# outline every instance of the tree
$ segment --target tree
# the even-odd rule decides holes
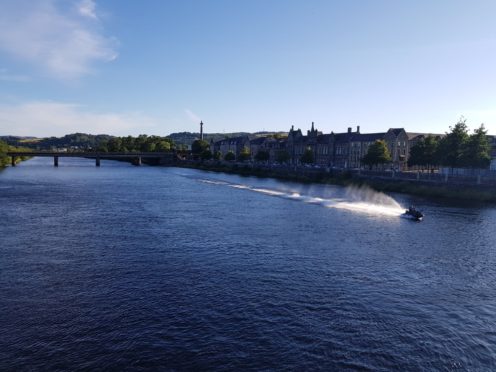
[[[122,139],[118,137],[113,137],[115,138],[111,138],[107,143],[107,148],[109,152],[118,152],[122,151]]]
[[[210,160],[212,158],[212,154],[209,149],[205,150],[200,154],[201,159],[204,160]]]
[[[228,161],[234,161],[236,159],[235,154],[231,151],[229,151],[229,153],[228,151],[224,157],[225,160]]]
[[[4,167],[9,164],[10,160],[6,153],[8,152],[9,148],[9,147],[5,142],[1,141],[0,142],[0,168],[3,167]]]
[[[269,152],[268,152],[264,150],[259,150],[255,156],[255,160],[257,161],[264,162],[269,160],[270,158]]]
[[[368,149],[367,153],[362,160],[365,165],[368,165],[372,170],[372,167],[381,164],[385,164],[391,162],[391,156],[386,143],[384,140],[376,140]]]
[[[156,144],[153,142],[146,142],[140,147],[142,147],[142,151],[147,152],[154,152],[156,149]]]
[[[425,164],[429,167],[437,166],[439,163],[438,152],[439,140],[432,136],[428,136],[425,138],[424,145],[424,158]]]
[[[465,118],[461,118],[458,123],[456,123],[454,127],[450,127],[451,131],[439,142],[438,151],[439,160],[441,164],[453,168],[459,167],[464,165],[464,153],[469,137]]]
[[[196,158],[201,157],[201,154],[210,149],[210,146],[208,142],[204,140],[195,140],[192,144],[192,153],[195,159]]]
[[[411,166],[415,165],[420,166],[430,167],[438,164],[437,156],[437,152],[438,142],[436,138],[432,136],[428,136],[424,139],[420,139],[410,150],[410,153],[408,161],[408,165]]]
[[[156,145],[155,150],[159,152],[169,152],[171,149],[171,144],[169,141],[161,140]]]
[[[108,152],[108,150],[107,143],[105,142],[101,142],[97,148],[97,151],[100,152]]]
[[[214,152],[213,156],[214,160],[221,160],[222,156],[222,153],[218,150]]]
[[[278,150],[276,154],[276,161],[279,163],[283,164],[287,163],[290,159],[290,157],[289,153],[285,150]]]
[[[420,139],[410,150],[410,152],[408,162],[408,166],[424,166],[426,165],[425,156],[425,141],[424,139]]]
[[[251,158],[250,149],[246,146],[244,146],[239,155],[239,160],[241,161],[245,161],[250,159]]]
[[[488,140],[487,131],[482,123],[479,128],[475,130],[473,134],[469,136],[468,140],[467,140],[463,154],[463,159],[462,163],[466,166],[473,168],[485,168],[489,167],[491,160],[491,146]]]
[[[310,164],[314,162],[314,156],[313,152],[311,148],[307,148],[301,157],[301,162],[305,164]]]

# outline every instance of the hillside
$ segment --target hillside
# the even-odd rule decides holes
[[[278,135],[285,136],[288,134],[285,132],[257,132],[253,133],[243,132],[233,132],[231,133],[204,133],[204,139],[209,142],[212,140],[215,142],[229,137],[230,138],[242,136],[247,136],[251,139],[261,136],[268,136],[277,134]],[[190,146],[194,141],[200,137],[200,133],[182,132],[176,133],[171,133],[168,137],[172,139],[176,144],[182,144]]]
[[[32,149],[47,150],[54,148],[81,149],[92,149],[97,147],[102,142],[107,141],[113,136],[107,135],[96,135],[81,133],[76,133],[72,134],[69,134],[62,137],[52,137],[44,138],[26,137],[6,136],[0,137],[0,139],[12,146],[22,146],[32,148]]]

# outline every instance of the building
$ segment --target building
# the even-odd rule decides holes
[[[265,151],[269,153],[269,159],[271,163],[279,161],[281,152],[287,153],[291,165],[300,165],[303,154],[308,150],[312,151],[314,164],[324,167],[351,168],[364,168],[363,159],[371,145],[378,140],[385,141],[391,155],[393,168],[397,170],[406,170],[410,150],[419,140],[424,139],[428,136],[434,136],[439,139],[444,135],[419,133],[409,133],[403,128],[390,128],[387,132],[371,133],[361,133],[359,125],[354,132],[350,126],[347,132],[324,134],[316,129],[313,121],[310,128],[304,136],[301,129],[295,130],[293,125],[289,131],[287,138],[283,139],[270,136],[253,138],[250,142],[248,137],[227,138],[210,144],[213,151],[220,151],[223,158],[230,150],[238,157],[244,147],[248,147],[253,161],[258,151]],[[493,163],[492,167],[496,169],[496,138],[492,137],[493,153]]]
[[[237,159],[244,147],[250,148],[250,141],[248,136],[240,136],[242,137],[227,138],[213,143],[213,153],[219,151],[223,159],[228,152],[233,152]]]
[[[392,165],[394,169],[401,170],[406,169],[409,152],[409,138],[404,128],[391,128],[385,134],[384,138],[388,146],[392,161]]]

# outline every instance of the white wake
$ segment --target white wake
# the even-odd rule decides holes
[[[395,201],[392,197],[376,191],[364,186],[360,187],[347,187],[344,198],[330,197],[323,197],[306,195],[300,190],[290,189],[292,190],[280,190],[264,188],[215,180],[202,179],[201,182],[214,185],[225,186],[237,189],[246,190],[270,196],[278,197],[302,202],[310,204],[316,204],[328,208],[340,209],[355,212],[373,215],[392,216],[400,216],[404,211],[400,204]]]

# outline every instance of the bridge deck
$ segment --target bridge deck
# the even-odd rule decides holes
[[[33,157],[73,157],[96,158],[131,158],[135,157],[148,158],[157,158],[169,156],[171,155],[171,152],[145,152],[133,153],[111,152],[54,152],[40,151],[24,152],[20,152],[10,151],[12,152],[7,152],[7,156],[14,157],[26,156]]]

